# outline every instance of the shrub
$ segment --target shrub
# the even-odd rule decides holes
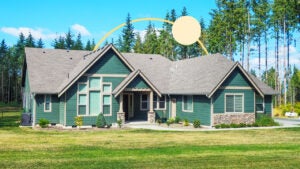
[[[200,128],[200,124],[201,126],[200,121],[201,120],[194,120],[193,124],[194,128]]]
[[[176,116],[174,122],[178,124],[181,120],[180,117]]]
[[[230,125],[229,124],[225,124],[224,123],[220,124],[220,127],[223,128],[230,128]]]
[[[96,126],[99,128],[104,128],[106,125],[106,121],[103,114],[101,112],[97,117],[96,122]]]
[[[186,119],[184,119],[183,124],[185,126],[189,126],[189,121]]]
[[[48,127],[49,123],[50,123],[49,120],[42,118],[40,119],[39,120],[39,125],[41,128],[45,128]]]
[[[219,129],[221,126],[219,124],[214,127],[217,129]]]
[[[247,127],[252,127],[252,124],[246,124]]]
[[[274,121],[274,119],[268,116],[264,115],[265,116],[262,116],[258,119],[257,119],[255,123],[257,123],[258,126],[279,126],[279,125],[278,123]]]
[[[121,128],[122,126],[122,120],[120,119],[118,120],[117,121],[118,127]]]
[[[106,128],[110,128],[112,125],[113,124],[108,124],[107,123]]]
[[[257,122],[254,122],[252,125],[252,127],[258,127],[259,126]]]
[[[230,128],[239,128],[239,124],[233,123],[231,123],[230,126]]]
[[[169,125],[172,124],[175,122],[174,118],[171,118],[166,121],[167,126],[171,126]]]
[[[241,123],[240,122],[239,127],[246,127],[246,124],[245,123]]]
[[[81,116],[77,116],[73,119],[75,120],[75,125],[80,127],[81,126],[83,125],[83,117]]]

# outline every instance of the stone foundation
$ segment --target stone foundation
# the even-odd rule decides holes
[[[155,112],[150,112],[149,110],[148,115],[148,122],[151,123],[155,123]]]
[[[123,125],[125,122],[125,113],[123,112],[117,112],[117,120],[122,120]]]
[[[230,114],[215,114],[213,115],[214,125],[225,123],[224,124],[236,123],[235,124],[243,123],[247,124],[251,124],[255,122],[255,113],[239,113],[235,114],[234,113]]]

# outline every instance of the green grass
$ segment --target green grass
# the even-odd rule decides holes
[[[13,127],[18,119],[18,113],[12,113],[16,119],[10,118],[10,122],[4,124],[11,124],[10,127],[0,127],[0,168],[298,168],[300,159],[300,128],[259,130],[199,132],[182,132],[139,130],[105,130],[97,131],[93,130],[87,131],[77,130],[79,131],[53,130],[41,130],[26,128]]]

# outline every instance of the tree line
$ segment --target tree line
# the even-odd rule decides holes
[[[201,35],[200,40],[203,42],[210,53],[220,53],[231,60],[239,61],[244,68],[282,94],[276,98],[277,104],[300,101],[300,71],[294,66],[290,64],[290,48],[293,44],[296,45],[296,37],[293,35],[300,30],[300,5],[298,0],[216,0],[217,9],[212,9],[210,14],[212,18],[206,26],[203,18],[199,17],[199,22],[201,26]],[[125,20],[126,24],[123,29],[117,40],[112,39],[111,42],[122,52],[131,52],[153,54],[159,54],[172,60],[178,60],[205,55],[204,51],[201,49],[197,43],[187,46],[182,45],[176,42],[172,36],[172,25],[166,22],[158,28],[150,21],[145,29],[145,35],[135,31],[129,12]],[[0,48],[0,71],[1,75],[0,90],[0,102],[21,102],[21,71],[24,58],[24,47],[34,47],[43,48],[44,46],[42,39],[35,40],[30,33],[26,38],[21,33],[16,44],[11,47],[6,46],[5,40],[2,40]],[[65,34],[58,37],[50,44],[56,49],[85,50],[92,50],[95,45],[94,40],[89,40],[84,44],[79,33],[75,36],[69,29]],[[189,15],[187,8],[183,7],[179,12],[174,9],[166,12],[165,19],[174,22],[178,17]],[[254,54],[258,56],[258,66],[250,68],[250,61]],[[279,56],[280,46],[284,46],[286,50],[284,56]],[[280,57],[284,57],[284,63],[281,61]],[[262,59],[264,59],[265,63],[261,63]],[[253,46],[257,46],[257,48],[250,48]],[[108,44],[107,40],[104,44]],[[276,51],[272,53],[269,51]]]

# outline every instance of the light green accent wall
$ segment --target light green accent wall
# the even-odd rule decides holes
[[[98,60],[87,72],[89,74],[128,74],[130,73],[130,70],[125,64],[116,54],[111,48],[108,52]]]
[[[44,112],[44,95],[37,95],[35,96],[36,102],[36,123],[40,122],[39,121],[39,119],[44,118],[50,121],[50,123],[59,123],[59,112],[60,110],[59,105],[59,100],[56,95],[51,95],[51,112]]]
[[[126,88],[150,88],[147,84],[142,78],[143,77],[140,77],[139,75],[136,77],[135,78],[131,83],[126,86]]]
[[[243,86],[243,87],[247,86],[251,86],[251,84],[238,68],[236,68],[231,74],[224,82],[221,86]]]
[[[213,101],[214,113],[224,113],[225,111],[225,93],[240,93],[244,94],[244,112],[247,113],[254,113],[255,109],[254,104],[254,90],[250,89],[252,90],[230,89],[218,89],[213,96]]]
[[[176,116],[183,120],[185,119],[189,120],[190,123],[193,123],[194,120],[200,120],[201,124],[204,125],[210,125],[211,121],[210,119],[211,117],[211,108],[210,99],[203,95],[194,95],[193,98],[193,111],[191,112],[186,112],[182,111],[182,95],[176,95],[170,97],[176,99]]]

